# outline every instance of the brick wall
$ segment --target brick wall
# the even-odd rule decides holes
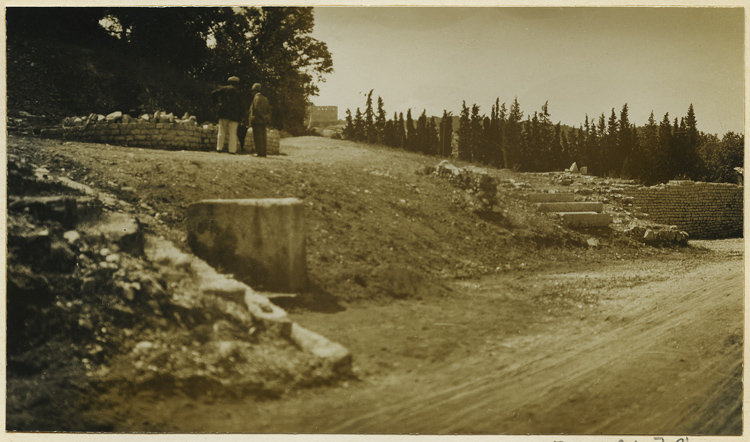
[[[671,181],[665,185],[628,189],[628,193],[634,197],[634,204],[641,212],[649,214],[649,219],[658,223],[677,226],[690,234],[691,238],[719,238],[743,236],[743,187],[733,184],[684,181]]]

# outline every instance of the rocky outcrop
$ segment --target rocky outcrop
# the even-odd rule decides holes
[[[690,236],[687,232],[679,230],[678,226],[665,226],[651,223],[647,226],[641,225],[630,225],[624,231],[625,235],[640,242],[652,245],[686,245]]]
[[[246,285],[220,273],[199,258],[182,251],[172,243],[149,232],[157,221],[126,203],[82,185],[68,186],[45,170],[41,170],[15,156],[9,156],[9,170],[13,171],[15,185],[9,187],[7,292],[9,397],[22,398],[28,382],[16,382],[17,378],[46,374],[42,382],[75,383],[83,388],[113,388],[133,393],[144,390],[167,394],[178,393],[198,398],[207,395],[278,395],[291,388],[333,379],[351,372],[351,355],[344,347],[291,322],[286,312]],[[13,410],[24,405],[10,398],[7,405]],[[67,376],[86,376],[82,378],[58,380]],[[32,190],[44,191],[41,197]],[[18,186],[35,182],[35,186]]]
[[[438,165],[433,168],[429,168],[424,172],[433,173],[451,182],[453,185],[462,189],[474,196],[474,201],[470,202],[475,212],[502,212],[502,208],[497,205],[497,189],[499,184],[498,180],[493,177],[484,170],[471,166],[460,168],[452,164],[447,160],[443,160]]]

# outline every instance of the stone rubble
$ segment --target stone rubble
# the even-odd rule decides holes
[[[284,311],[242,283],[219,274],[202,260],[182,252],[170,242],[147,233],[154,220],[146,215],[135,216],[135,208],[124,202],[112,200],[86,186],[68,187],[46,170],[39,170],[12,154],[8,159],[9,185],[7,297],[8,317],[8,358],[10,367],[45,365],[35,347],[54,336],[58,341],[68,336],[76,356],[73,360],[57,360],[58,364],[83,364],[87,378],[96,385],[118,385],[128,389],[149,389],[157,385],[199,396],[211,390],[234,394],[272,391],[276,394],[301,382],[330,379],[351,372],[351,356],[345,348],[291,322]],[[48,195],[63,191],[64,195]]]

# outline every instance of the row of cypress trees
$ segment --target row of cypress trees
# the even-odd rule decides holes
[[[342,135],[344,139],[361,142],[376,143],[392,147],[402,148],[409,151],[445,157],[451,155],[451,142],[453,138],[452,115],[445,110],[443,116],[437,122],[435,117],[427,117],[425,109],[415,122],[412,116],[411,109],[407,110],[405,119],[403,112],[393,115],[393,119],[387,119],[383,99],[378,96],[377,103],[377,110],[373,109],[372,89],[367,96],[364,114],[358,107],[353,117],[350,109],[346,110],[345,125]]]
[[[699,131],[693,104],[689,106],[685,117],[670,119],[668,112],[658,124],[652,112],[646,125],[639,128],[630,121],[628,105],[624,104],[618,114],[613,107],[608,119],[603,113],[596,119],[585,116],[584,123],[577,128],[553,124],[547,103],[524,120],[524,114],[516,97],[509,108],[497,98],[488,116],[480,113],[480,106],[462,104],[455,140],[452,113],[444,111],[442,118],[428,117],[424,110],[415,123],[409,108],[405,120],[402,112],[387,121],[382,98],[378,97],[377,110],[373,110],[372,89],[367,96],[364,114],[358,107],[354,116],[348,108],[343,137],[350,140],[380,144],[443,157],[454,156],[462,160],[498,167],[534,172],[562,170],[575,162],[587,166],[590,173],[600,176],[632,178],[647,184],[662,183],[674,178],[710,181],[736,182],[735,167],[742,167],[744,159],[744,135],[728,132],[722,139]]]

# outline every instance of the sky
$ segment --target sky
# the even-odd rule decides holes
[[[320,86],[320,95],[311,99],[317,105],[336,105],[343,120],[346,109],[365,108],[366,94],[373,88],[374,103],[382,96],[388,117],[411,108],[415,119],[425,108],[428,115],[441,116],[444,109],[458,116],[463,100],[470,106],[477,103],[488,116],[497,97],[509,107],[516,97],[526,117],[548,102],[552,121],[577,126],[583,122],[586,114],[591,118],[618,113],[627,102],[631,123],[645,125],[652,110],[658,123],[668,112],[671,119],[684,117],[692,102],[700,131],[722,135],[727,131],[744,132],[744,11],[740,8],[703,8],[465,7],[315,7],[315,25],[312,36],[327,43],[335,69]]]

